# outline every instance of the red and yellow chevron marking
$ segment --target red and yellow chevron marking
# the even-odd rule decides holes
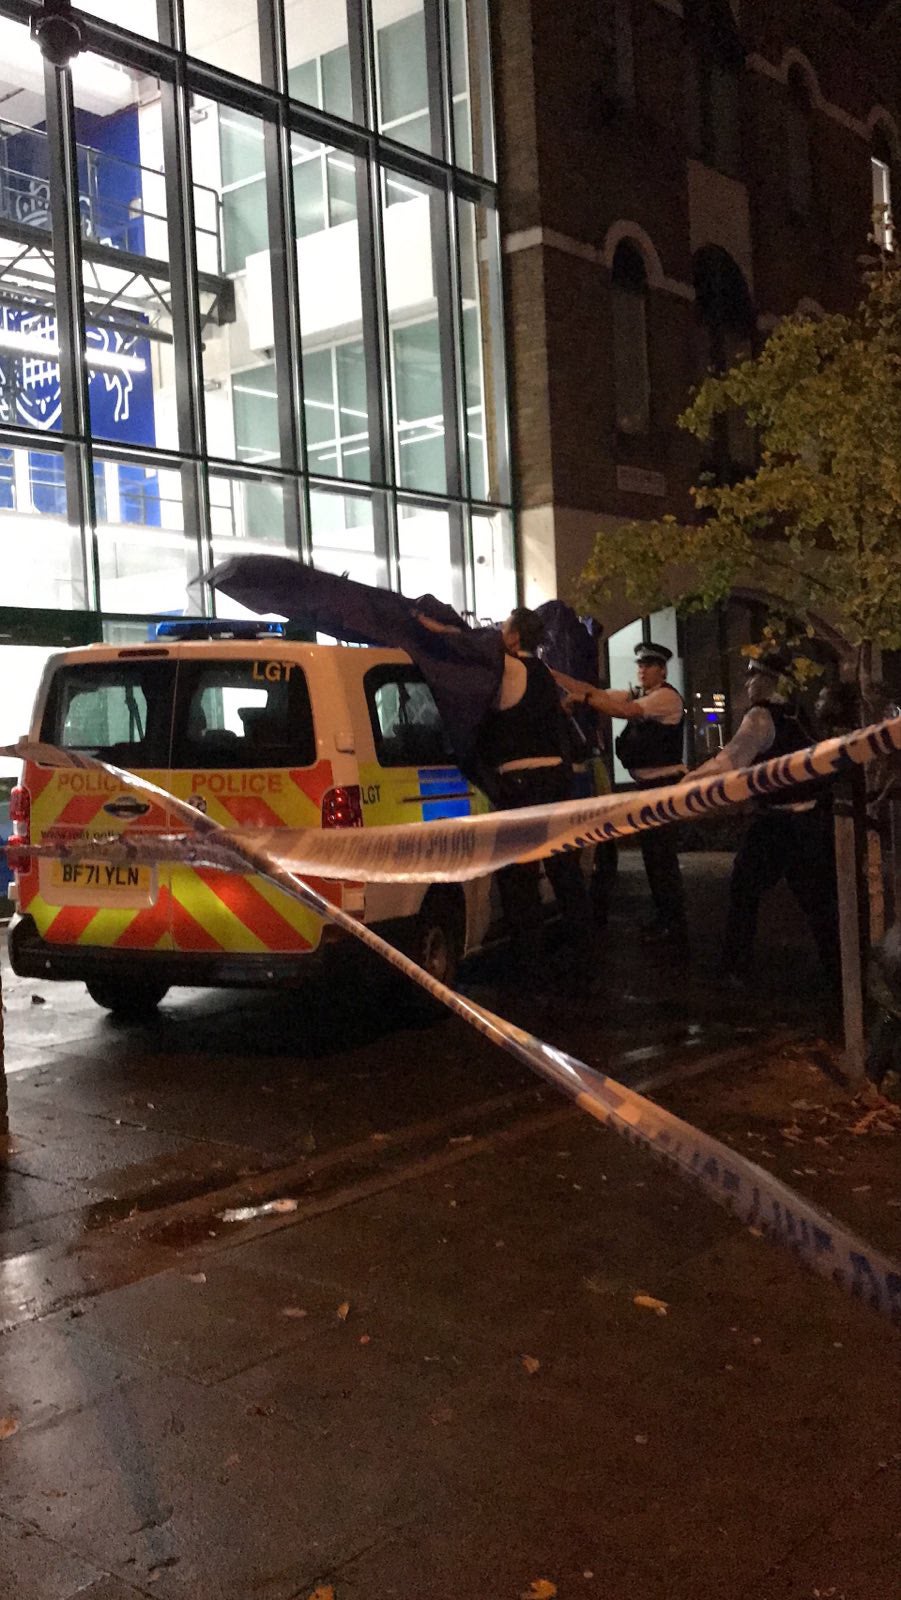
[[[153,905],[136,908],[107,903],[95,906],[51,904],[41,895],[39,865],[34,861],[31,870],[19,878],[20,906],[34,917],[40,935],[51,942],[139,950],[220,951],[239,953],[301,953],[318,947],[322,925],[320,919],[258,876],[216,873],[178,866],[157,868],[157,893]],[[207,815],[224,825],[261,828],[319,826],[322,797],[333,781],[331,762],[321,761],[312,769],[146,772],[139,774],[183,800],[201,800]],[[163,806],[154,806],[137,822],[104,813],[105,802],[129,790],[104,774],[73,769],[51,770],[29,765],[23,779],[32,796],[32,839],[37,843],[59,835],[71,837],[93,832],[164,831],[172,825]],[[340,884],[316,884],[319,889],[340,903]]]
[[[175,867],[171,875],[172,905],[190,913],[190,921],[173,915],[173,947],[178,950],[215,949],[237,953],[301,953],[318,947],[322,929],[321,919],[259,877]],[[202,800],[207,816],[226,826],[257,827],[314,827],[320,824],[322,795],[333,785],[332,763],[323,759],[312,768],[175,772],[168,787],[179,799]],[[329,885],[329,892],[340,904],[340,886]]]
[[[39,864],[33,860],[30,872],[19,875],[19,905],[31,914],[42,937],[54,943],[145,949],[171,949],[168,868],[157,868],[157,895],[153,905],[141,908],[50,903],[42,894]],[[28,763],[22,779],[31,796],[31,837],[37,843],[50,841],[55,834],[70,838],[93,832],[165,831],[172,826],[164,807],[153,804],[138,822],[104,813],[103,806],[112,798],[129,792],[127,786],[104,774],[75,769],[47,769]],[[164,771],[146,771],[140,775],[163,788],[169,775]]]

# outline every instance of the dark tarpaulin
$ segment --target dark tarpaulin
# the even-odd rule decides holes
[[[232,557],[213,568],[202,580],[256,614],[280,616],[349,643],[399,648],[406,651],[421,671],[434,696],[460,768],[471,781],[480,782],[476,743],[480,725],[495,703],[503,674],[504,650],[500,632],[493,628],[470,629],[453,609],[429,594],[415,600],[313,568],[284,556],[252,555]],[[458,631],[437,633],[424,625],[417,614],[425,615]]]

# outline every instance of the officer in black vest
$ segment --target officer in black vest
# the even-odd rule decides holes
[[[572,799],[572,765],[567,722],[552,674],[535,653],[543,635],[542,620],[525,607],[513,612],[502,629],[506,653],[505,669],[496,707],[483,722],[479,737],[479,760],[488,775],[486,780],[492,802],[499,809],[514,809]],[[506,920],[510,930],[519,981],[532,985],[547,976],[542,967],[543,915],[540,894],[540,862],[511,865],[498,871],[497,881]],[[575,945],[582,973],[588,973],[592,936],[591,908],[577,851],[547,858],[544,865],[564,921],[567,938]]]
[[[679,692],[666,679],[672,650],[647,640],[635,646],[640,690],[602,690],[555,673],[558,682],[569,691],[573,704],[581,704],[612,717],[625,719],[627,725],[616,741],[616,753],[639,788],[652,789],[679,782],[685,771],[683,756],[685,705]],[[687,954],[687,927],[676,831],[672,824],[641,831],[639,841],[657,920],[644,933],[645,942],[664,946],[677,955]]]
[[[723,976],[744,981],[753,975],[753,953],[761,898],[784,878],[801,907],[814,936],[822,968],[835,992],[840,984],[840,968],[832,818],[823,784],[815,781],[761,797],[736,854],[730,881],[730,900],[720,968]],[[808,748],[814,741],[799,712],[789,652],[782,650],[767,653],[749,663],[748,709],[733,739],[713,758],[694,772],[692,777],[742,768]]]

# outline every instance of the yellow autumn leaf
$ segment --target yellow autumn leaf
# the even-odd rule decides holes
[[[350,1311],[350,1302],[346,1301],[338,1306],[337,1313],[338,1319],[345,1323],[347,1319]]]
[[[668,1303],[646,1294],[640,1293],[633,1296],[633,1302],[636,1306],[654,1311],[660,1318],[668,1315]]]
[[[554,1600],[558,1593],[557,1587],[552,1581],[543,1578],[533,1579],[530,1589],[521,1595],[520,1600]]]
[[[309,1595],[308,1600],[335,1600],[335,1591],[332,1585],[320,1585]]]

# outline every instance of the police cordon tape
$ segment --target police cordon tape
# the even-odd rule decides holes
[[[217,844],[199,827],[197,811],[183,808],[192,834],[203,832],[207,852],[252,844],[288,870],[326,879],[347,879],[378,882],[455,882],[479,877],[512,863],[540,860],[555,853],[592,846],[659,826],[696,821],[819,778],[832,777],[901,750],[901,718],[896,718],[746,769],[694,779],[655,789],[438,821],[341,830],[303,829],[228,829]],[[91,841],[91,857],[146,862],[168,860],[179,836],[143,838],[138,830],[98,848],[98,840]],[[44,744],[24,742],[0,750],[1,755],[49,766],[95,766],[93,758]],[[76,860],[85,843],[79,840],[29,852]],[[107,765],[103,770],[134,789],[161,793],[122,769]],[[197,864],[227,866],[205,854],[181,857]],[[170,814],[176,810],[169,795],[165,800]]]
[[[265,843],[252,843],[246,830],[228,830],[145,779],[82,754],[23,743],[0,752],[53,765],[99,770],[163,804],[187,832],[162,840],[169,860],[193,861],[258,874],[332,924],[359,940],[481,1033],[562,1091],[592,1117],[663,1162],[748,1226],[786,1246],[798,1260],[897,1324],[901,1324],[901,1265],[874,1248],[756,1164],[641,1095],[443,985],[370,928],[331,903],[271,855]],[[901,718],[813,749],[807,757],[829,750],[827,771],[840,771],[847,761],[862,762],[901,747]],[[768,765],[780,771],[779,788],[812,777],[809,765],[789,780],[784,775],[789,759]],[[677,819],[679,815],[655,816],[655,820],[638,820],[627,832]],[[96,857],[98,840],[82,840],[79,855]],[[403,832],[426,829],[436,824],[408,824]],[[544,855],[560,847],[555,834]],[[60,855],[56,844],[46,853]],[[717,801],[717,808],[737,801]]]

